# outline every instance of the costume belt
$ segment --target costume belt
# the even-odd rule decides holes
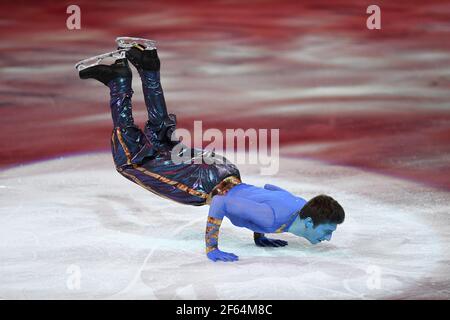
[[[242,184],[241,179],[235,176],[228,176],[219,183],[214,188],[209,194],[207,198],[206,203],[209,204],[214,196],[219,195],[226,195],[228,192],[230,190],[237,185]]]

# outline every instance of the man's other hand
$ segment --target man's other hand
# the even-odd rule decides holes
[[[289,242],[282,240],[273,239],[267,238],[263,235],[265,234],[255,232],[254,235],[254,241],[257,246],[264,247],[283,247],[289,244],[287,243]]]

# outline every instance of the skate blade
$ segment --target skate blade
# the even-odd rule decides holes
[[[128,51],[124,49],[120,49],[115,51],[106,53],[82,60],[75,64],[75,68],[79,71],[100,64],[100,62],[106,58],[110,58],[109,57],[117,59],[123,59],[126,57],[124,52]]]
[[[156,41],[148,39],[131,37],[117,37],[116,40],[117,45],[121,48],[130,48],[136,46],[144,46],[145,50],[149,50],[156,49]]]

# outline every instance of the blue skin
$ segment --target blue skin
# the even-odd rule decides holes
[[[303,219],[297,217],[287,231],[288,232],[300,237],[307,239],[310,243],[314,245],[319,243],[323,241],[330,241],[332,237],[333,232],[337,229],[337,223],[322,223],[316,226],[315,227],[313,221],[310,217]],[[239,257],[231,253],[225,252],[218,249],[212,251],[207,254],[208,258],[213,261],[237,261]],[[270,241],[267,242],[270,243],[276,244],[280,243],[282,245],[261,245],[264,246],[286,246],[288,242],[281,240],[270,239],[263,237],[259,239],[261,240],[263,238]],[[254,242],[258,245],[258,243]]]
[[[303,238],[307,239],[310,243],[314,245],[319,243],[323,241],[330,241],[332,237],[332,233],[336,230],[338,224],[334,223],[322,223],[316,226],[315,227],[313,221],[310,217],[303,219],[298,217],[293,223],[288,230],[288,232]]]
[[[315,226],[311,217],[301,219],[298,213],[306,203],[305,199],[298,197],[283,189],[274,185],[267,184],[262,188],[243,183],[234,187],[225,195],[216,196],[212,199],[208,216],[221,220],[226,216],[232,224],[238,227],[244,227],[255,232],[255,244],[259,246],[268,247],[281,247],[287,245],[287,241],[267,238],[263,235],[267,233],[284,232],[288,232],[306,239],[312,244],[316,244],[326,240],[330,242],[332,234],[336,229],[337,225],[334,223],[322,223]],[[239,258],[233,254],[216,249],[207,253],[208,258],[214,261],[235,261]]]

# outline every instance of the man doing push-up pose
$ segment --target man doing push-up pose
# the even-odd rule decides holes
[[[184,156],[188,155],[189,161],[172,161],[172,151],[179,142],[171,138],[176,126],[176,117],[172,114],[168,114],[160,81],[160,64],[155,43],[150,40],[124,37],[116,39],[120,50],[82,61],[76,65],[81,79],[96,79],[110,88],[110,105],[113,123],[111,142],[112,154],[117,171],[124,177],[159,196],[184,204],[198,206],[210,204],[205,233],[206,251],[207,257],[214,261],[235,261],[239,258],[234,254],[221,251],[218,247],[218,235],[223,218],[227,217],[233,225],[250,229],[254,232],[254,241],[256,245],[266,247],[281,247],[287,245],[286,241],[267,238],[264,234],[288,232],[307,239],[310,243],[315,244],[325,240],[329,241],[338,224],[344,222],[345,214],[343,208],[331,196],[319,195],[307,201],[273,185],[267,184],[262,188],[242,183],[240,173],[236,166],[223,157],[210,153],[214,160],[198,162],[198,157],[209,157],[203,150],[184,147],[180,149]],[[144,98],[148,114],[148,120],[143,131],[134,124],[131,101],[132,95],[132,73],[128,64],[128,60],[136,68],[141,78]],[[114,57],[118,59],[111,65],[98,64],[104,57]],[[94,59],[98,60],[93,65],[87,66],[85,62]]]

